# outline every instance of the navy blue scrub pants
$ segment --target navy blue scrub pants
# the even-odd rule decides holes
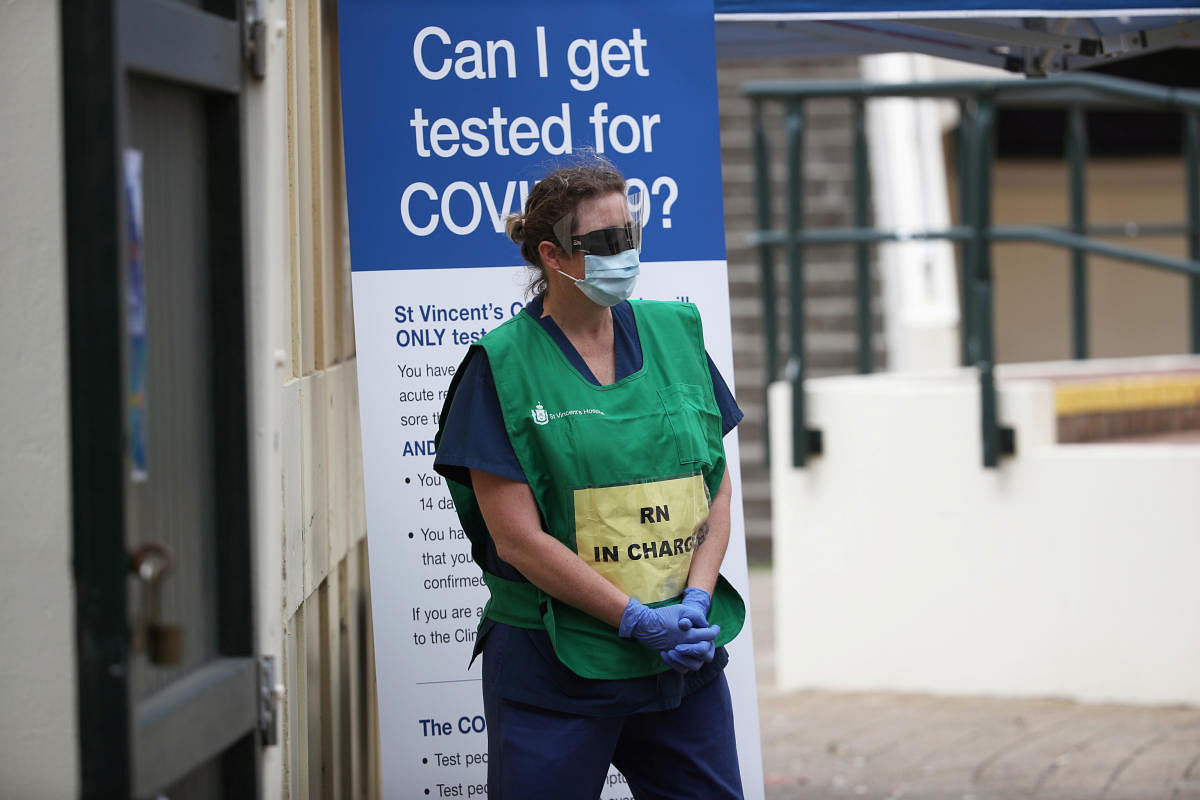
[[[489,744],[488,800],[598,800],[611,762],[628,780],[630,793],[639,800],[743,800],[734,733],[732,707],[724,672],[699,690],[685,697],[677,709],[615,717],[594,718],[566,714],[508,701],[485,694],[484,702]]]

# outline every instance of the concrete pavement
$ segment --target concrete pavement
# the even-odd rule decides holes
[[[1079,704],[1062,699],[1010,699],[946,697],[882,693],[782,692],[774,683],[772,575],[768,568],[751,569],[750,592],[755,625],[755,649],[767,800],[831,800],[838,798],[949,800],[1005,800],[1023,798],[1134,800],[1200,800],[1200,709]]]

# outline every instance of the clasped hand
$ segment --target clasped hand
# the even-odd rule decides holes
[[[659,652],[664,662],[681,674],[694,671],[713,659],[715,652],[714,640],[720,634],[720,626],[709,625],[706,618],[709,602],[709,595],[701,589],[688,589],[681,604],[652,608],[648,607],[631,597],[624,612],[619,629],[620,636],[633,639]]]

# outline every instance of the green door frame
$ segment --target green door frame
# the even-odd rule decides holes
[[[229,739],[220,763],[227,796],[258,796],[258,679],[252,609],[243,247],[240,97],[243,67],[239,3],[234,0],[207,0],[204,10],[161,0],[81,0],[62,4],[61,19],[66,229],[69,323],[73,564],[76,592],[81,797],[112,799],[146,793],[151,776],[178,776],[199,736]],[[218,538],[216,560],[221,589],[217,604],[219,660],[187,677],[191,687],[167,686],[149,703],[134,704],[129,697],[128,560],[125,544],[125,396],[122,384],[124,303],[121,291],[127,241],[122,168],[126,76],[137,73],[203,90],[209,149],[221,157],[210,159],[208,264],[213,302],[213,406]],[[193,730],[206,716],[202,698],[250,699],[251,707],[202,731]],[[185,750],[168,764],[137,765],[133,748],[155,737],[168,737],[173,749]]]

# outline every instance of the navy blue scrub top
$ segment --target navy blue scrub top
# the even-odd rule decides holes
[[[723,669],[729,657],[721,647],[711,664],[683,676],[671,670],[652,676],[622,680],[598,680],[579,677],[558,661],[546,631],[525,629],[485,620],[477,638],[476,653],[486,650],[486,657],[501,667],[485,670],[485,690],[512,701],[563,712],[591,716],[612,716],[677,708],[683,697],[708,683]],[[521,482],[527,482],[507,436],[486,351],[473,347],[460,370],[459,383],[443,426],[433,468],[444,477],[470,486],[470,468]],[[612,307],[616,382],[642,368],[642,354],[633,309],[627,301]],[[589,382],[600,384],[569,340],[549,315],[544,318],[542,296],[533,299],[523,310],[541,324],[571,363]],[[744,416],[710,356],[708,362],[724,435],[735,427]],[[526,580],[515,568],[499,559],[490,543],[483,569],[510,580]]]

